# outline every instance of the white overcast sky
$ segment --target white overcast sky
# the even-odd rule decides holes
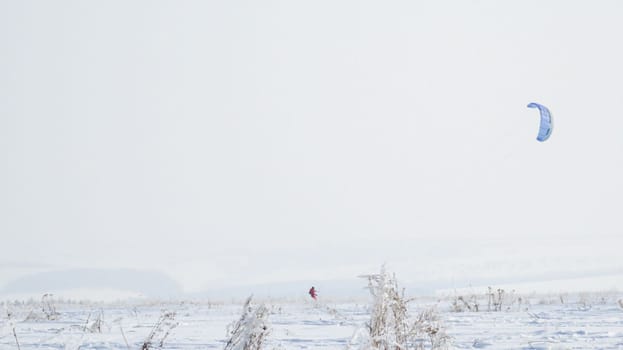
[[[617,1],[14,1],[0,0],[0,232],[1,238],[0,285],[21,274],[42,270],[81,268],[130,268],[163,270],[190,291],[231,284],[346,278],[373,271],[385,262],[409,279],[420,280],[538,275],[539,271],[607,273],[623,270],[619,255],[623,222],[623,2]],[[554,133],[547,142],[537,143],[538,111],[525,107],[530,101],[547,105],[554,115]]]

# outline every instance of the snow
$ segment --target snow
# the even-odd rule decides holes
[[[56,302],[54,306],[59,315],[53,320],[47,320],[37,301],[25,302],[5,302],[0,319],[0,349],[15,349],[16,343],[13,328],[22,349],[139,349],[154,327],[163,312],[174,312],[176,325],[164,341],[164,349],[223,349],[227,340],[227,327],[238,320],[242,312],[242,303],[205,301],[159,301],[135,300],[115,303],[75,302]],[[623,310],[619,304],[620,292],[601,293],[532,295],[524,296],[522,304],[514,303],[500,312],[451,312],[451,298],[416,298],[411,304],[412,312],[434,304],[439,311],[454,349],[623,349]],[[312,301],[302,300],[257,300],[254,304],[264,304],[268,307],[270,331],[265,345],[265,349],[346,349],[357,332],[361,331],[370,317],[369,302]],[[99,317],[102,322],[101,333],[91,326]]]

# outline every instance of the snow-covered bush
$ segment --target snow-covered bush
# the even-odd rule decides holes
[[[467,311],[474,312],[479,312],[479,304],[478,297],[473,294],[468,297],[461,296],[463,295],[456,296],[452,302],[451,311],[456,312],[463,312]]]
[[[225,346],[224,350],[260,350],[266,338],[270,332],[268,320],[268,310],[266,306],[262,305],[254,308],[250,305],[252,297],[251,295],[246,301],[243,307],[243,313],[238,321],[228,326],[227,333],[229,339]]]
[[[87,316],[87,320],[83,328],[85,332],[96,333],[102,333],[103,320],[104,314],[103,315],[103,310],[100,310],[95,316],[92,320],[91,317],[91,313]]]
[[[493,311],[521,311],[523,305],[527,305],[527,301],[515,292],[515,289],[508,292],[501,288],[493,289],[492,287],[488,287],[488,291],[484,294],[476,294],[472,293],[468,296],[460,295],[455,296],[451,303],[450,311],[455,312],[471,312],[486,311],[490,312]],[[485,302],[480,300],[485,296],[487,308],[481,307]]]
[[[179,324],[175,319],[176,314],[174,312],[170,312],[164,311],[158,320],[154,325],[150,333],[144,342],[141,348],[143,350],[148,350],[154,348],[162,348],[166,339],[170,334],[175,327]]]
[[[368,279],[368,287],[373,298],[371,309],[370,321],[362,331],[357,332],[349,344],[349,348],[355,348],[359,350],[371,350],[446,349],[449,342],[449,338],[435,308],[425,309],[414,318],[410,317],[408,309],[409,300],[404,297],[404,290],[400,291],[394,275],[389,275],[383,266],[379,274],[360,276]]]
[[[445,328],[437,310],[433,307],[424,309],[420,312],[413,323],[411,331],[412,336],[416,338],[412,342],[415,349],[424,349],[428,346],[432,349],[448,349],[450,338],[445,331]]]
[[[41,303],[42,312],[43,312],[48,320],[55,320],[61,315],[56,310],[55,304],[53,299],[53,295],[47,293],[42,296]]]
[[[34,299],[29,299],[27,302],[19,304],[22,309],[27,306],[32,307],[30,311],[25,315],[24,321],[34,322],[47,321],[51,321],[56,320],[60,317],[60,313],[56,311],[55,301],[52,294],[45,293],[42,297],[40,301],[34,301]],[[13,305],[18,305],[17,302]]]

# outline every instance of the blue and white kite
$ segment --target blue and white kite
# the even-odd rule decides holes
[[[540,112],[540,123],[539,132],[537,138],[538,141],[543,142],[547,140],[551,136],[553,126],[551,114],[549,110],[544,106],[540,104],[536,103],[531,103],[526,106],[532,108],[537,108]]]

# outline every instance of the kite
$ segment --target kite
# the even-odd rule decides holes
[[[538,141],[543,142],[547,140],[550,136],[552,132],[553,127],[551,114],[549,110],[544,106],[540,104],[532,102],[534,103],[528,103],[527,107],[532,108],[537,108],[540,112],[540,123],[539,130],[537,138]]]

